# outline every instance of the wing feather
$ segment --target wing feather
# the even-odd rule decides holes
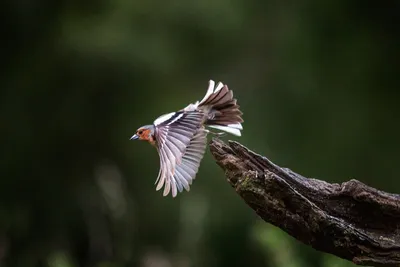
[[[169,118],[161,122],[157,125],[155,133],[160,159],[160,170],[156,182],[156,189],[158,192],[164,185],[163,195],[167,196],[170,192],[174,198],[178,191],[189,190],[189,186],[197,173],[205,148],[207,131],[202,126],[204,115],[201,111],[189,111],[187,112],[181,111],[174,115],[170,115]]]
[[[178,179],[180,183],[178,183],[178,185],[183,187],[187,192],[188,190],[189,192],[190,188],[189,184],[185,177],[181,174],[179,166],[176,171],[176,174],[175,175]]]
[[[189,160],[186,158],[187,159],[182,159],[182,162],[186,165],[190,166],[192,168],[196,168],[196,162],[194,161]]]
[[[178,173],[178,169],[176,169],[175,174],[175,178],[177,179],[177,183],[176,183],[178,191],[181,192],[183,191],[184,187],[184,181],[186,180],[181,177],[179,171]]]
[[[168,164],[165,160],[165,152],[162,150],[159,151],[160,161],[160,170],[158,180],[157,178],[158,183],[156,189],[157,191],[162,188],[163,184],[164,186],[167,171],[168,165]]]
[[[206,138],[208,132],[204,128],[200,128],[196,133],[187,148],[184,155],[183,155],[181,163],[176,166],[177,172],[180,174],[174,176],[178,176],[182,175],[188,184],[187,188],[185,187],[186,183],[182,184],[188,192],[190,189],[189,185],[191,185],[197,174],[200,164],[205,152],[207,139]],[[181,181],[181,179],[177,179],[177,181]]]
[[[170,134],[169,132],[167,139],[173,139],[179,141],[184,145],[186,146],[190,141],[191,136],[190,135],[192,134],[188,134],[190,137],[182,135],[177,133],[171,132]],[[167,140],[170,141],[172,140]]]

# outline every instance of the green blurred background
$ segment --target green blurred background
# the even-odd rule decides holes
[[[155,149],[143,142],[133,142],[128,140],[139,126],[151,123],[159,115],[179,109],[203,97],[210,79],[224,82],[232,89],[244,113],[244,129],[240,138],[229,137],[268,157],[276,163],[307,176],[339,183],[354,178],[377,188],[395,193],[400,192],[400,181],[397,174],[400,145],[399,71],[400,1],[394,1],[278,1],[234,0],[174,1],[94,0],[84,1],[16,0],[1,3],[3,75],[0,80],[1,152],[0,207],[0,266],[23,267],[38,266],[61,267],[91,266],[106,267],[138,266],[143,267],[214,267],[237,266],[267,267],[354,266],[348,262],[305,246],[277,228],[263,222],[244,203],[225,180],[222,170],[216,165],[208,150],[190,193],[182,193],[175,200],[155,191],[154,183],[158,173],[159,161]]]

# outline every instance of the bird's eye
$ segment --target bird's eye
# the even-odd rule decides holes
[[[143,131],[141,130],[137,132],[139,133],[137,134],[141,135]]]

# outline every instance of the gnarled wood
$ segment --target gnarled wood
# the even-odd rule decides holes
[[[382,266],[400,266],[400,196],[380,191],[370,187],[356,180],[352,180],[339,184],[332,184],[319,180],[304,177],[286,168],[279,167],[266,158],[251,151],[237,142],[231,141],[227,144],[218,139],[213,139],[210,143],[210,149],[217,163],[224,171],[229,183],[233,186],[246,203],[265,221],[274,224],[294,237],[320,251],[331,253],[342,258],[350,260],[359,265]]]

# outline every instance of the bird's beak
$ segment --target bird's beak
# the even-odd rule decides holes
[[[136,135],[134,135],[129,139],[131,140],[135,140],[139,138],[139,136],[135,134]]]

